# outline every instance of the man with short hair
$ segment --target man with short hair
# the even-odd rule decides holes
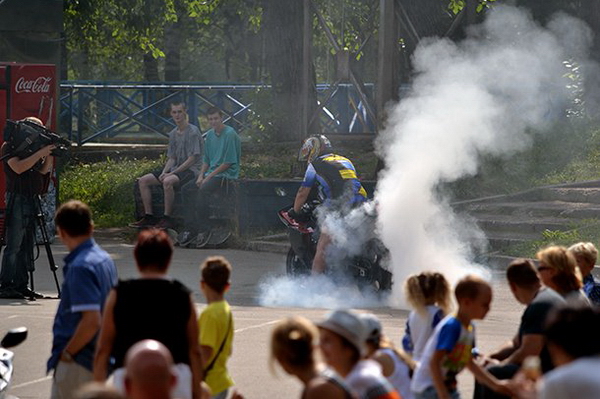
[[[207,117],[211,128],[205,135],[205,147],[202,166],[195,182],[187,183],[182,189],[183,199],[188,201],[185,206],[186,216],[185,215],[186,227],[178,239],[181,246],[186,246],[196,238],[196,246],[202,247],[209,238],[208,233],[210,229],[209,222],[209,195],[224,187],[232,180],[239,179],[241,150],[241,144],[240,139],[235,129],[223,123],[223,115],[220,109],[212,106],[207,113]]]
[[[167,161],[163,168],[147,174],[139,178],[138,183],[145,214],[143,218],[136,222],[130,224],[130,227],[141,228],[153,227],[162,228],[174,228],[176,224],[172,217],[175,197],[175,187],[179,186],[195,180],[200,168],[203,144],[201,133],[197,127],[189,122],[186,105],[182,102],[171,103],[171,116],[176,126],[169,134],[169,142],[167,154]],[[151,186],[162,185],[164,193],[164,209],[163,218],[159,219],[153,215]]]
[[[102,249],[93,239],[93,223],[90,208],[80,201],[71,200],[61,205],[54,216],[59,238],[70,252],[65,258],[64,274],[60,301],[54,321],[52,352],[47,364],[47,372],[54,370],[51,398],[62,399],[73,397],[75,391],[83,384],[92,380],[92,366],[95,349],[96,337],[101,325],[101,313],[109,291],[117,283],[117,273],[114,263],[107,252]]]
[[[488,370],[491,374],[500,379],[509,379],[519,370],[525,358],[529,356],[539,356],[541,360],[541,372],[548,372],[553,366],[548,352],[543,334],[544,325],[548,314],[554,307],[565,303],[563,297],[551,288],[543,286],[534,265],[530,260],[522,259],[516,259],[509,264],[506,275],[511,291],[518,302],[527,306],[523,313],[518,331],[514,338],[488,357],[484,362],[489,365]],[[474,392],[474,399],[507,398],[477,383]]]
[[[171,393],[177,382],[177,378],[173,370],[173,359],[168,349],[158,341],[148,339],[140,341],[132,346],[127,353],[125,361],[126,370],[125,383],[125,388],[128,399],[168,399],[172,398]]]

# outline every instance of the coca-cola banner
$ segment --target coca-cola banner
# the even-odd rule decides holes
[[[40,119],[48,129],[56,131],[56,88],[55,65],[7,63],[0,63],[0,145],[3,141],[3,133],[6,119],[19,120],[29,116],[34,116]],[[0,162],[0,220],[2,216],[2,211],[5,207],[5,176]]]
[[[50,93],[50,84],[53,78],[49,77],[44,77],[42,76],[38,77],[34,80],[25,80],[25,78],[21,76],[17,81],[14,89],[16,93]]]
[[[10,66],[10,77],[9,79],[11,96],[9,118],[17,120],[30,116],[34,116],[39,118],[48,129],[55,130],[55,102],[56,94],[55,67],[52,65],[28,65],[19,64]]]

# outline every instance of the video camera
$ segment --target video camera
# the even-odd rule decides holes
[[[7,120],[4,132],[4,140],[9,147],[2,158],[17,156],[22,159],[27,157],[48,145],[54,145],[57,147],[50,153],[55,156],[64,156],[67,152],[72,143],[66,139],[46,128],[36,123],[25,120],[17,121]]]

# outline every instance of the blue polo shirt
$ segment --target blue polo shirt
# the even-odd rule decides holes
[[[59,361],[60,355],[73,335],[82,317],[82,311],[102,311],[105,301],[110,290],[117,282],[117,273],[114,263],[107,252],[97,245],[95,240],[91,238],[82,243],[64,258],[63,281],[61,292],[61,298],[54,321],[53,330],[53,344],[51,356],[47,363],[47,371],[54,369]],[[80,351],[73,356],[76,362],[91,371],[93,362],[96,337]]]

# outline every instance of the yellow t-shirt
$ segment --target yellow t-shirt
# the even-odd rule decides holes
[[[200,345],[209,346],[213,349],[213,354],[206,364],[208,366],[212,361],[221,345],[229,327],[229,331],[227,335],[226,341],[213,366],[205,378],[205,381],[211,389],[213,396],[234,385],[234,383],[227,370],[226,363],[232,352],[233,332],[234,328],[232,319],[230,327],[229,322],[231,315],[231,310],[229,304],[224,300],[209,304],[202,312],[198,321],[200,335],[199,339]]]

